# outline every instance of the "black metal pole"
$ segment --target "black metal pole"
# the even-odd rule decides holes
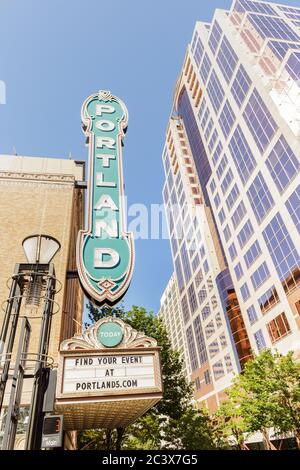
[[[41,448],[42,429],[44,413],[43,412],[43,405],[44,397],[47,386],[47,382],[49,374],[49,370],[45,367],[47,358],[52,315],[55,286],[55,275],[53,265],[50,265],[46,291],[46,297],[40,334],[38,357],[38,361],[36,366],[29,419],[29,423],[26,444],[26,449],[31,450],[37,450]]]
[[[9,326],[12,314],[13,314],[12,325],[11,323],[9,338],[6,349],[4,358],[4,364],[2,372],[0,379],[0,411],[2,407],[6,385],[8,378],[11,360],[11,354],[13,349],[17,327],[18,321],[21,302],[21,290],[18,282],[19,266],[20,265],[16,265],[15,273],[13,277],[12,285],[10,291],[10,297],[9,297],[4,320],[2,327],[0,339],[0,349],[1,353],[0,360],[1,362],[5,343],[9,328]]]
[[[10,397],[6,419],[3,439],[2,446],[2,450],[13,450],[14,448],[15,438],[19,416],[19,410],[20,406],[24,374],[25,372],[26,358],[28,350],[31,328],[26,316],[23,320],[20,335],[18,350],[16,358],[15,367],[12,379],[12,383]]]

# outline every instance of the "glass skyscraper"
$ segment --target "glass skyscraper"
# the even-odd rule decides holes
[[[168,126],[163,157],[166,179],[163,192],[169,228],[172,252],[192,372],[191,377],[197,384],[196,399],[214,410],[221,401],[234,373],[240,372],[247,360],[264,348],[273,348],[284,354],[291,350],[300,355],[300,91],[300,9],[259,1],[235,0],[230,11],[217,10],[211,23],[197,22],[176,86],[172,114]]]

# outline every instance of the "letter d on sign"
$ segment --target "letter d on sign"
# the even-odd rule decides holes
[[[110,248],[95,248],[94,253],[94,267],[97,268],[111,268],[115,267],[119,263],[120,259],[119,253]],[[105,259],[106,256],[110,257],[108,258],[110,259]]]

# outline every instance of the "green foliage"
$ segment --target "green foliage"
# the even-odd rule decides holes
[[[225,441],[231,433],[236,439],[239,446],[243,446],[243,433],[259,431],[263,433],[267,448],[272,448],[267,432],[267,428],[274,428],[278,434],[285,434],[292,432],[295,436],[299,446],[300,438],[300,364],[294,360],[292,352],[283,357],[278,352],[274,353],[269,350],[264,350],[252,360],[247,363],[242,374],[236,377],[231,388],[227,392],[229,400],[223,403],[216,414],[216,418],[221,430],[220,434]]]

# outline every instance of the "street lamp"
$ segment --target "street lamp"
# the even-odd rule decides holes
[[[26,299],[26,306],[32,306],[38,309],[42,295],[42,290],[45,289],[45,302],[43,312],[40,334],[38,355],[37,360],[34,377],[34,381],[29,418],[28,430],[26,444],[26,449],[40,449],[41,441],[43,418],[43,401],[49,375],[49,370],[47,367],[47,360],[51,322],[53,310],[53,300],[56,282],[54,268],[53,264],[49,264],[60,248],[60,244],[55,238],[44,235],[34,235],[26,238],[23,242],[23,248],[28,261],[35,268],[32,272],[30,280],[27,286]],[[48,276],[44,276],[45,266],[47,266]]]
[[[48,265],[60,248],[60,243],[55,238],[45,235],[33,235],[24,239],[22,244],[28,263],[33,266],[37,266],[41,264],[45,264]],[[43,275],[37,269],[32,271],[29,281],[27,284],[26,295],[26,307],[35,311],[39,308],[43,289],[45,287],[45,283],[43,279]]]
[[[25,312],[29,309],[37,312],[40,306],[42,311],[40,317],[42,318],[40,331],[38,353],[36,357],[36,363],[32,396],[29,418],[29,427],[26,445],[28,449],[38,449],[41,437],[43,414],[43,400],[49,374],[49,368],[47,368],[47,360],[51,321],[53,313],[54,298],[56,291],[56,281],[54,266],[51,262],[53,258],[60,249],[60,243],[53,237],[41,234],[26,237],[22,244],[28,263],[16,264],[14,273],[11,279],[10,293],[0,334],[0,358],[4,357],[2,373],[0,377],[0,411],[2,405],[10,368],[12,351],[14,346],[22,300],[25,300]],[[21,395],[13,397],[14,393],[12,391],[10,411],[7,421],[11,428],[7,437],[10,448],[13,443],[12,437],[17,424],[17,418]],[[17,384],[20,379],[16,376]],[[40,305],[43,299],[43,306]]]

